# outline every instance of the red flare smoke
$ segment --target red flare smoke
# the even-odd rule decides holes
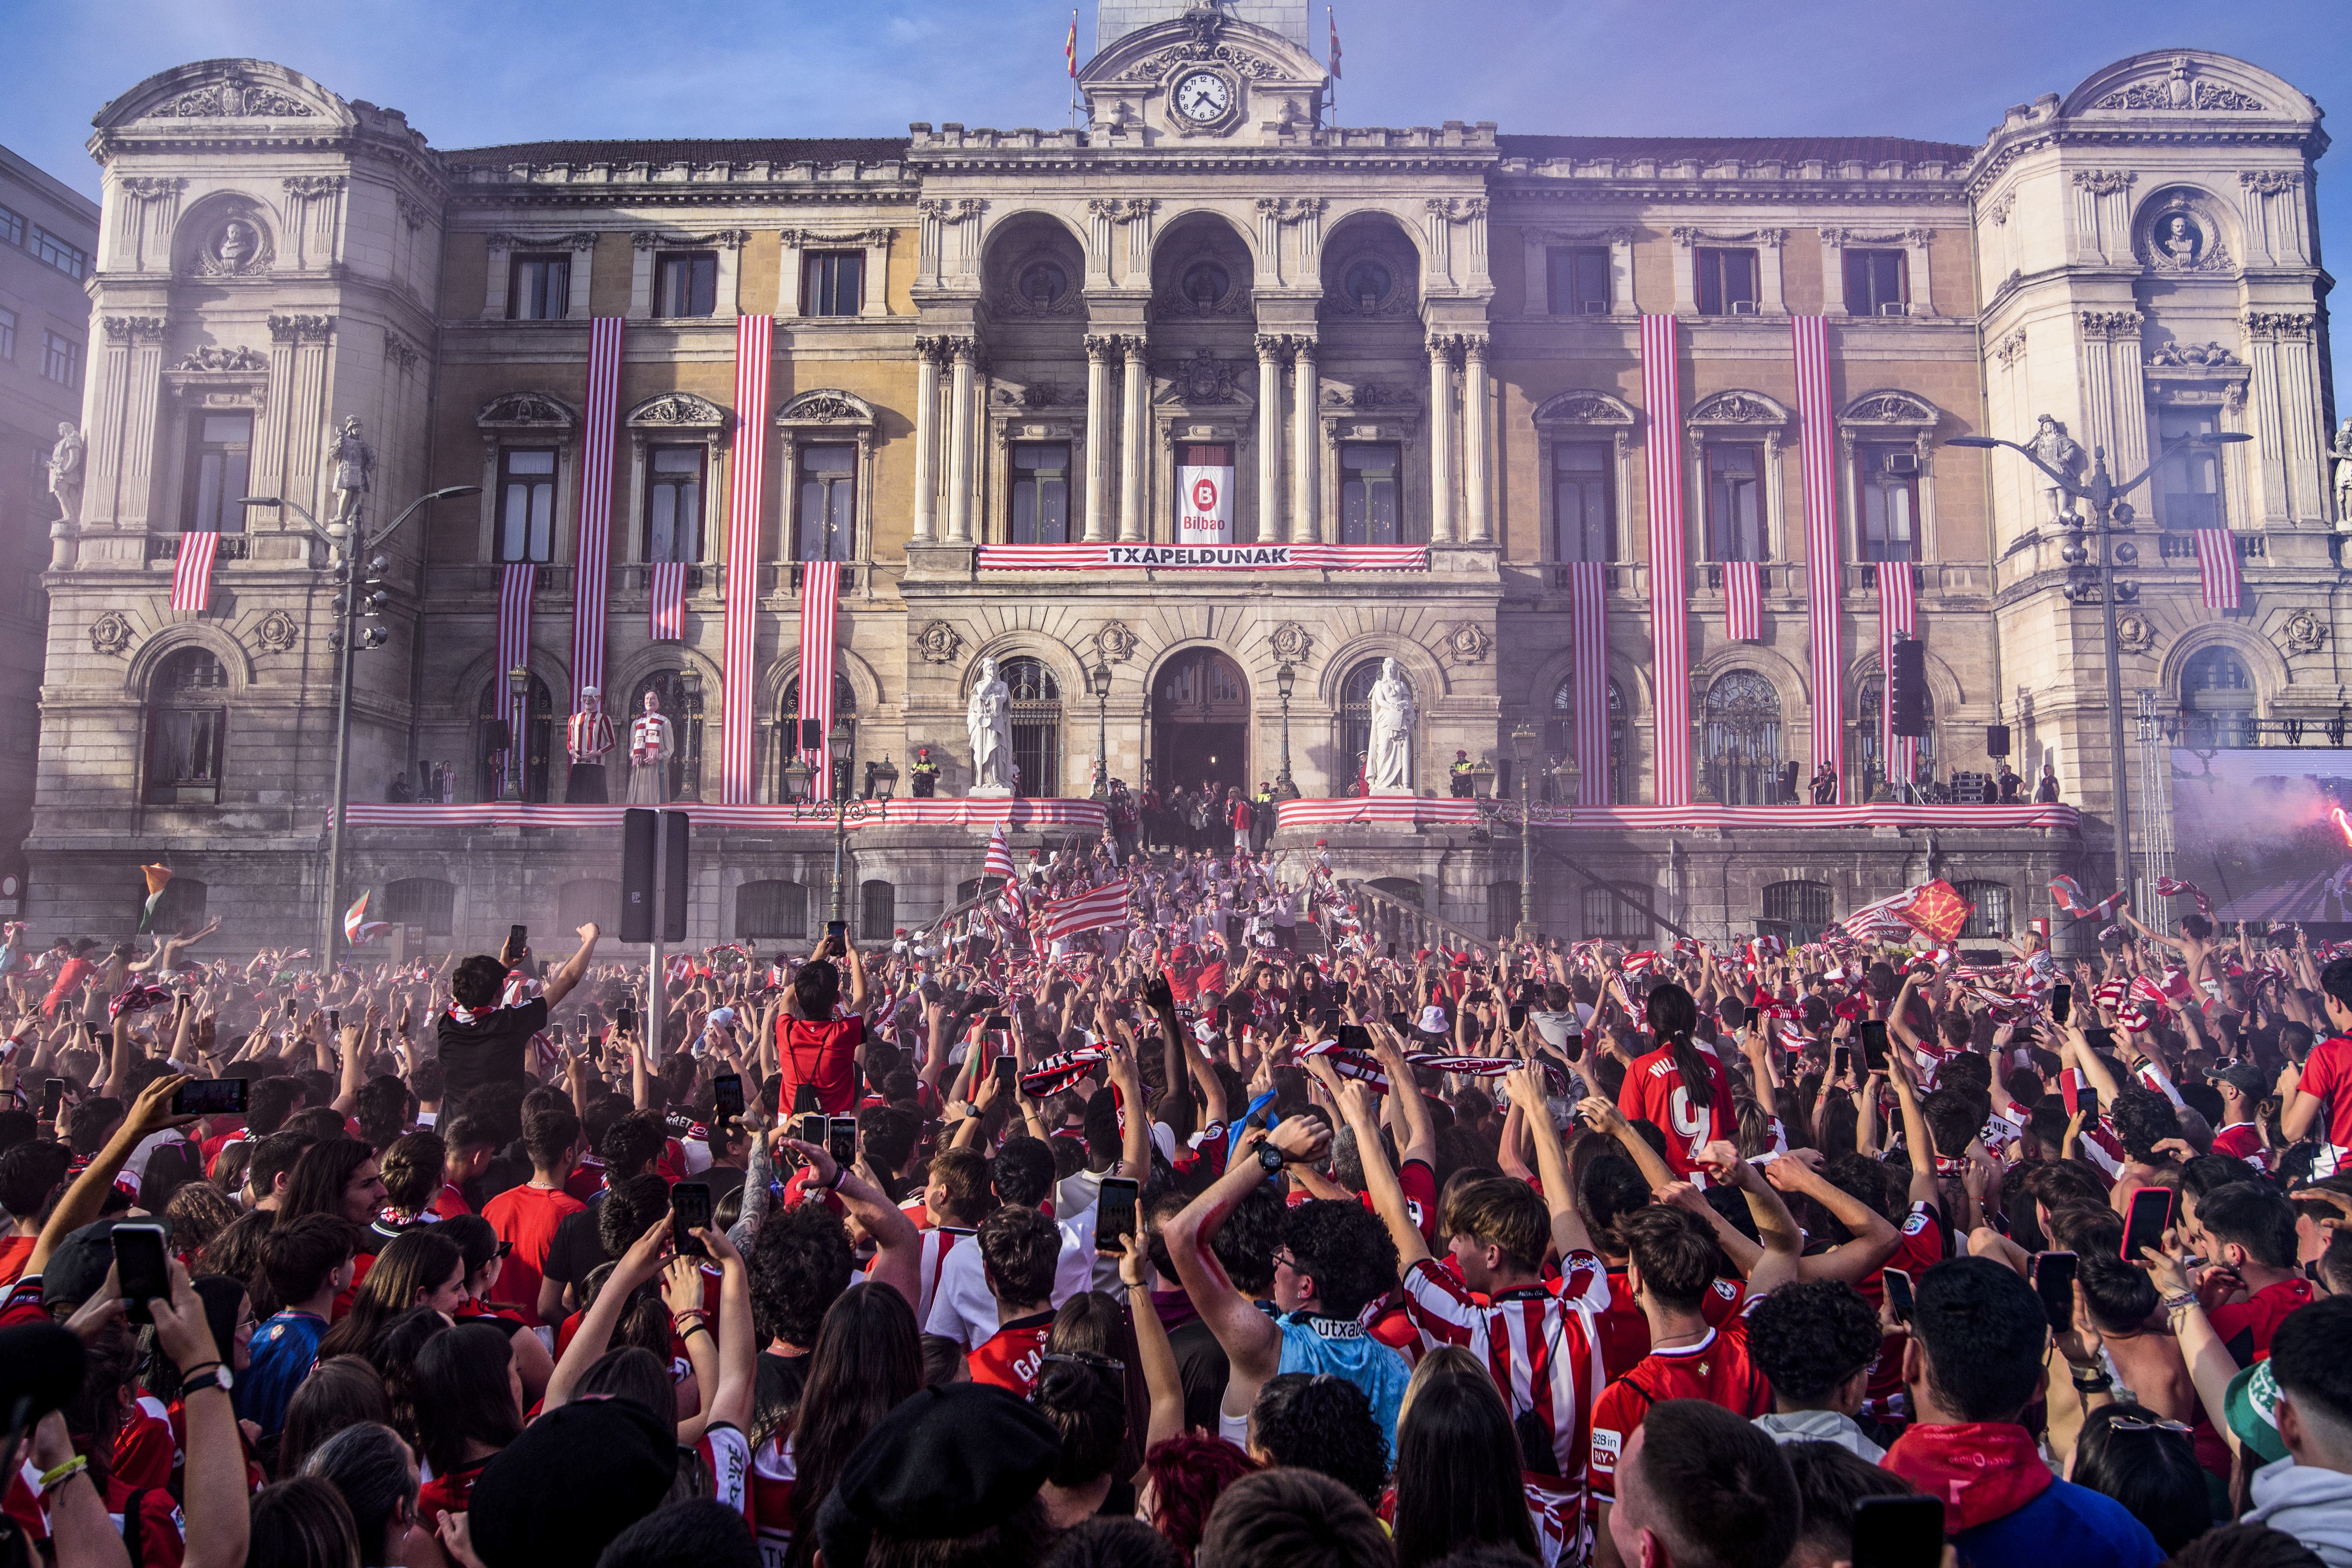
[[[2348,847],[2352,847],[2352,819],[2348,819],[2345,809],[2341,806],[2331,807],[2330,817],[2344,838]]]

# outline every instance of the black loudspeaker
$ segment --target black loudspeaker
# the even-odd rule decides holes
[[[1924,645],[1916,639],[1898,640],[1893,644],[1888,695],[1892,734],[1904,737],[1922,737],[1928,733],[1926,718],[1927,697]]]
[[[634,807],[624,813],[624,896],[620,938],[625,944],[653,942],[657,831],[666,837],[662,858],[663,925],[660,941],[683,942],[687,930],[688,851],[688,819],[685,813]]]
[[[485,722],[483,732],[483,747],[486,755],[504,751],[510,747],[510,736],[508,723],[505,719],[493,718]]]
[[[807,754],[822,750],[825,743],[823,721],[815,718],[804,717],[800,720],[800,749]]]
[[[1986,755],[1994,758],[2007,758],[2011,749],[2010,729],[2008,726],[1996,724],[1988,727],[1986,734]]]

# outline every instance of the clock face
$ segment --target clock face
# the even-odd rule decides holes
[[[1231,89],[1223,78],[1213,72],[1199,71],[1185,77],[1177,83],[1174,91],[1174,102],[1180,113],[1197,122],[1207,122],[1222,115],[1231,104]]]

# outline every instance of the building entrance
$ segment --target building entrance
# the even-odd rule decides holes
[[[1179,786],[1192,793],[1206,780],[1221,794],[1231,785],[1251,792],[1256,781],[1249,776],[1248,687],[1242,671],[1233,660],[1213,649],[1194,649],[1176,655],[1159,672],[1153,689],[1151,712],[1153,777],[1163,794]]]

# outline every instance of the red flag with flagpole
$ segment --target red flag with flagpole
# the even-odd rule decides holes
[[[1331,75],[1335,79],[1342,78],[1340,39],[1336,28],[1336,17],[1332,7],[1327,5],[1327,21],[1328,25],[1328,68]]]
[[[1073,79],[1076,76],[1076,52],[1077,44],[1078,13],[1075,8],[1066,43],[1066,62],[1067,73]]]

